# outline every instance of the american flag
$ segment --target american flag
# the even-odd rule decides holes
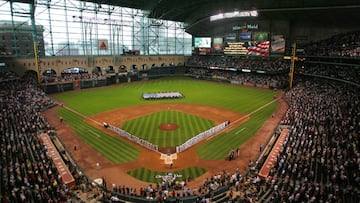
[[[248,47],[248,53],[246,54],[251,55],[262,55],[267,56],[269,55],[269,51],[270,43],[269,41],[265,41],[261,43],[256,45],[257,46]]]

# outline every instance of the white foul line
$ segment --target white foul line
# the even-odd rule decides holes
[[[241,132],[247,128],[245,127],[241,129],[235,133],[236,135],[240,133]]]
[[[91,130],[89,130],[87,131],[95,135],[99,138],[101,137],[99,134]]]

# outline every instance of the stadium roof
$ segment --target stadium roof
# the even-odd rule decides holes
[[[219,29],[219,25],[224,25],[224,21],[210,22],[210,16],[223,12],[224,13],[236,11],[252,10],[255,9],[259,11],[258,20],[273,20],[308,21],[316,21],[325,22],[325,24],[344,23],[357,23],[360,19],[360,0],[86,0],[91,2],[139,9],[148,11],[151,18],[177,21],[184,22],[186,26],[186,31],[196,36],[213,34],[215,30]],[[13,0],[16,1],[30,1],[28,0]],[[239,21],[239,18],[230,20],[235,20]]]

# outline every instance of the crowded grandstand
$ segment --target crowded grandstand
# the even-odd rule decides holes
[[[221,43],[222,51],[209,45],[197,45],[192,42],[195,47],[182,63],[160,63],[163,59],[173,57],[160,53],[146,53],[128,50],[115,54],[131,55],[131,62],[139,61],[151,54],[159,55],[153,67],[138,67],[118,68],[113,72],[100,68],[95,71],[69,71],[53,72],[54,65],[48,66],[50,71],[20,67],[21,55],[10,55],[5,46],[0,47],[3,56],[0,61],[5,67],[0,67],[0,106],[0,142],[2,157],[0,161],[0,202],[177,202],[350,202],[360,202],[360,35],[359,30],[341,32],[318,39],[310,39],[297,43],[297,49],[289,43],[272,53],[270,45],[265,55],[260,53],[257,48],[266,46],[259,43],[248,49],[256,54],[224,54],[226,43]],[[283,97],[288,107],[265,146],[261,146],[256,158],[248,162],[245,170],[241,171],[238,167],[220,171],[201,180],[201,184],[190,187],[191,177],[187,177],[184,181],[176,183],[163,179],[158,183],[139,188],[133,186],[130,182],[119,185],[112,184],[104,178],[96,180],[88,175],[72,156],[71,151],[76,151],[76,146],[72,149],[67,148],[59,136],[56,128],[45,119],[44,112],[62,104],[54,99],[53,94],[64,92],[111,86],[140,81],[154,80],[163,77],[188,77],[192,79],[285,92]],[[180,100],[187,96],[174,90],[170,92],[147,92],[139,95],[139,99],[148,100]],[[131,135],[131,139],[146,144],[145,148],[155,149],[154,145]],[[112,130],[120,135],[124,131],[111,125]],[[264,168],[268,165],[271,155],[274,155],[269,169],[263,173]],[[156,16],[159,7],[153,10],[152,15]],[[73,21],[85,20],[73,16]],[[222,123],[221,129],[225,128],[229,123]],[[276,143],[284,135],[281,145]],[[89,54],[89,50],[84,48],[84,55]],[[78,60],[76,53],[71,61]],[[188,28],[194,32],[199,28]],[[94,62],[87,69],[93,69]],[[224,35],[224,40],[231,35]],[[132,4],[127,1],[126,7]],[[90,26],[91,22],[82,25]],[[272,40],[269,33],[268,40]]]

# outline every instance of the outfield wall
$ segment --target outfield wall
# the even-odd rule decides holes
[[[160,67],[164,64],[167,66],[171,64],[178,65],[184,65],[188,59],[188,56],[180,55],[118,55],[116,56],[51,56],[41,57],[39,68],[39,74],[42,75],[46,70],[51,69],[55,71],[57,76],[60,76],[64,70],[73,67],[80,67],[86,69],[89,74],[93,72],[94,68],[99,67],[100,72],[105,73],[105,69],[109,67],[113,67],[115,72],[113,73],[120,73],[124,66],[128,73],[133,70],[133,67],[137,67],[138,70],[143,70],[150,69],[150,67]],[[22,76],[27,71],[33,71],[37,72],[37,69],[34,57],[3,57],[2,61],[5,65],[4,70],[13,71]]]
[[[129,77],[125,76],[113,75],[114,76],[110,76],[105,79],[96,79],[90,80],[92,79],[82,80],[76,80],[72,81],[62,82],[47,83],[41,84],[43,91],[48,94],[67,91],[78,89],[85,89],[98,87],[116,84],[119,83],[123,83],[128,82],[130,77],[130,81],[136,81],[139,79],[136,77],[131,76]]]

